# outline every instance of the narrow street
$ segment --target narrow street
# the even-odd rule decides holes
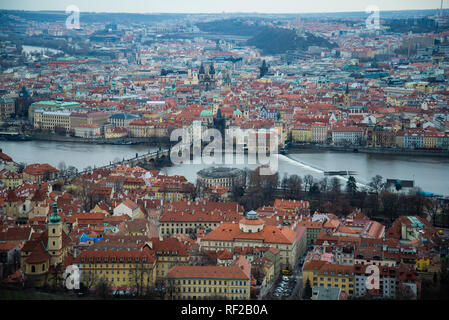
[[[261,300],[302,300],[302,266],[300,263],[301,259],[305,259],[305,256],[301,256],[298,260],[292,272],[288,277],[288,281],[283,281],[283,275],[280,275],[276,280],[271,282],[268,286],[262,287],[258,299]],[[276,294],[276,290],[280,288],[282,282],[286,283],[285,284],[280,293]],[[285,291],[292,292],[288,296],[284,295]]]

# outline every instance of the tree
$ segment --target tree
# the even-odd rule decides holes
[[[300,199],[301,195],[302,187],[302,179],[300,176],[296,175],[292,175],[281,183],[286,184],[282,187],[285,188],[284,191],[284,195],[286,199],[292,199],[296,200]]]
[[[320,191],[324,193],[328,191],[329,187],[329,182],[327,177],[326,177],[322,179],[321,179],[319,183]]]
[[[355,179],[353,176],[350,176],[346,184],[346,192],[352,195],[354,195],[357,191],[357,187]]]
[[[384,188],[385,184],[384,182],[383,184],[383,180],[382,176],[378,175],[372,177],[371,182],[367,185],[373,189],[373,191],[374,191],[378,193]]]
[[[103,279],[100,279],[96,284],[95,288],[95,292],[96,296],[100,298],[105,299],[109,298],[111,295],[111,289],[107,281]]]
[[[331,184],[330,188],[332,192],[337,193],[341,193],[341,183],[339,179],[335,177],[331,179]]]
[[[307,279],[305,287],[303,293],[303,298],[309,300],[307,299],[311,299],[312,295],[312,288],[310,283],[310,279]]]
[[[392,221],[397,217],[398,207],[398,196],[395,194],[388,192],[382,192],[380,196],[382,207],[382,211],[385,216],[389,215],[390,216],[390,220]]]
[[[247,210],[253,210],[265,205],[272,205],[273,200],[278,187],[278,173],[267,175],[261,174],[262,167],[258,167],[258,168],[251,172],[250,176],[249,185],[246,194],[242,198],[241,203],[245,208]]]
[[[69,176],[73,176],[78,174],[78,170],[77,168],[73,166],[69,166],[67,169],[67,175]]]
[[[60,163],[59,161],[58,168],[60,171],[61,175],[65,175],[67,168],[67,166],[65,162],[63,161],[61,161]]]
[[[306,192],[309,191],[312,186],[314,182],[314,180],[313,176],[309,174],[309,175],[304,176],[304,180],[303,178],[304,184],[304,188]]]

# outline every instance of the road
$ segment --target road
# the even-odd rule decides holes
[[[294,268],[291,275],[289,276],[290,280],[296,280],[296,284],[293,285],[292,290],[292,294],[288,297],[284,297],[282,294],[278,297],[273,296],[274,292],[279,285],[282,281],[282,275],[277,279],[271,283],[266,287],[262,287],[261,292],[259,296],[259,300],[261,299],[274,300],[302,300],[302,267],[299,262],[304,256],[299,259]],[[289,285],[290,287],[290,282]]]

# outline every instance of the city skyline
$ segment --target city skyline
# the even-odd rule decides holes
[[[128,2],[99,0],[93,3],[85,0],[65,0],[61,1],[43,0],[38,3],[28,0],[23,0],[18,3],[16,2],[3,3],[0,9],[13,10],[19,10],[42,11],[48,10],[55,11],[64,11],[68,6],[73,5],[77,6],[81,12],[107,12],[140,13],[318,13],[347,12],[364,12],[368,6],[376,6],[382,11],[411,10],[423,10],[440,8],[441,4],[440,0],[425,1],[409,1],[401,0],[392,2],[384,0],[376,0],[378,1],[367,0],[359,1],[349,0],[337,2],[333,1],[325,0],[318,3],[313,3],[302,1],[280,0],[275,3],[267,0],[258,1],[254,0],[247,0],[243,2],[235,0],[231,0],[224,3],[219,3],[202,0],[191,1],[187,2],[182,0],[160,1],[140,1],[140,0]],[[446,8],[446,3],[443,2],[443,8]]]

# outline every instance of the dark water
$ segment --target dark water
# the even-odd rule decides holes
[[[427,192],[433,192],[438,194],[449,195],[449,159],[436,157],[422,157],[374,155],[359,153],[311,152],[307,153],[291,154],[287,156],[280,155],[278,161],[278,172],[281,178],[285,173],[303,176],[309,174],[317,178],[324,178],[324,171],[336,171],[347,170],[357,172],[356,179],[360,184],[365,184],[374,176],[378,174],[387,179],[415,180],[415,184]],[[38,141],[30,141],[26,142],[0,142],[0,148],[17,162],[34,163],[48,163],[56,167],[63,161],[68,166],[72,165],[81,170],[87,167],[107,165],[112,161],[119,159],[135,157],[136,153],[141,154],[156,150],[156,148],[142,145],[93,145],[87,144]],[[210,165],[203,164],[182,164],[163,169],[164,173],[183,175],[192,182],[196,182],[196,172]],[[254,169],[259,165],[249,163],[245,155],[245,164],[230,164],[226,166]]]

